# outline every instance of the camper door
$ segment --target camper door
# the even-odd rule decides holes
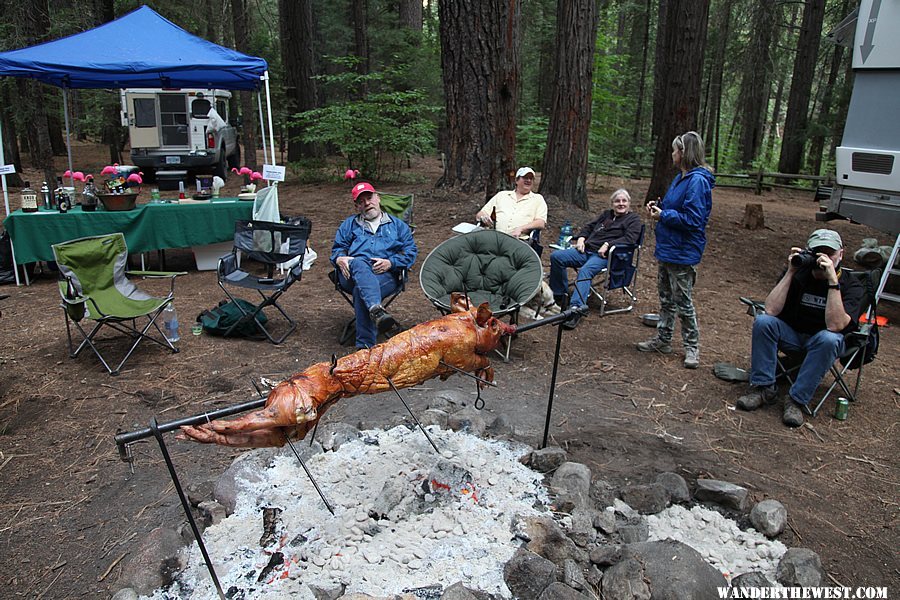
[[[156,94],[126,94],[129,132],[132,148],[154,148],[160,146],[160,139],[157,115],[157,105]]]

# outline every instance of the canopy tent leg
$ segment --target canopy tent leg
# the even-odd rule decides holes
[[[259,123],[264,155],[264,164],[268,164],[268,150],[266,142],[266,128],[264,120],[262,105],[262,94],[257,91],[257,99],[259,115]]]
[[[66,132],[66,146],[67,152],[68,168],[70,175],[70,185],[74,188],[75,187],[70,137],[70,131],[69,116],[67,98],[67,90],[66,86],[61,88],[63,100],[64,119]],[[74,196],[72,200],[74,201]]]
[[[275,156],[274,139],[274,131],[271,104],[271,96],[268,71],[265,71],[263,78],[265,83],[267,111],[269,131],[270,153],[273,166],[277,161]]]
[[[7,218],[10,214],[7,181],[6,175],[4,173],[0,178],[2,181],[2,187],[5,211]],[[18,266],[15,259],[15,251],[11,242],[12,259],[14,274],[17,287],[21,285],[20,278],[19,280]],[[5,152],[2,141],[2,120],[0,120],[0,165],[5,165]]]

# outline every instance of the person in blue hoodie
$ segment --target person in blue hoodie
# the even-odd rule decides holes
[[[681,318],[682,341],[685,351],[684,367],[691,369],[699,368],[699,330],[692,295],[697,269],[706,245],[706,228],[711,211],[712,202],[711,191],[715,184],[715,178],[705,161],[703,140],[697,132],[689,131],[673,139],[672,161],[680,170],[660,203],[650,201],[647,206],[650,217],[656,221],[656,241],[655,256],[658,262],[658,292],[660,303],[660,314],[655,338],[637,344],[638,351],[668,354],[673,352],[671,344],[674,333],[676,313]]]

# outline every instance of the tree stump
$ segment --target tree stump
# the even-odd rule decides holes
[[[742,223],[743,227],[750,230],[757,230],[762,228],[765,226],[765,222],[762,203],[749,203],[745,205],[745,211]]]

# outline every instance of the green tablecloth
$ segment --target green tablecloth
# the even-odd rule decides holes
[[[41,210],[36,213],[24,213],[18,209],[5,219],[4,226],[9,233],[13,244],[16,262],[22,264],[43,260],[54,260],[51,245],[77,238],[116,232],[123,232],[130,252],[138,253],[161,249],[199,246],[233,240],[235,220],[251,218],[253,202],[226,197],[206,203],[178,204],[142,204],[129,211],[103,211],[85,212],[77,207],[64,214],[54,211]]]

